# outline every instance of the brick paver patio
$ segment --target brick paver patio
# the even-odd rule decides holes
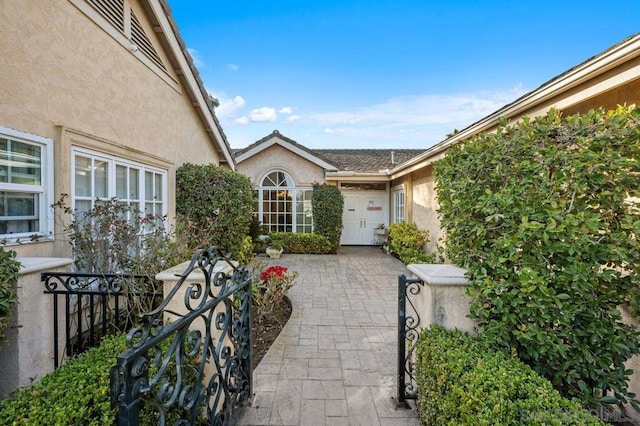
[[[338,255],[300,255],[286,254],[279,260],[270,260],[271,264],[281,264],[301,273],[289,295],[293,305],[292,316],[279,337],[254,372],[254,398],[252,407],[245,408],[239,425],[382,425],[419,425],[415,410],[395,409],[397,332],[396,328],[397,292],[397,274],[409,272],[400,261],[373,247],[342,247]]]

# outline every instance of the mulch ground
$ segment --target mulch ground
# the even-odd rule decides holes
[[[286,324],[291,314],[292,307],[289,301],[286,297],[281,304],[274,306],[273,311],[259,322],[254,317],[252,331],[252,345],[253,351],[252,368],[255,369]]]

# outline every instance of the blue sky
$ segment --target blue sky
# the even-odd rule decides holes
[[[614,2],[576,1],[435,1],[425,0],[313,1],[169,0],[174,18],[199,70],[206,89],[222,102],[216,113],[233,148],[242,148],[276,130],[310,148],[404,148],[425,149],[445,138],[446,134],[469,125],[561,73],[633,34],[640,32],[640,0],[625,0]]]

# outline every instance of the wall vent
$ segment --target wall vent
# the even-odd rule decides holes
[[[166,69],[160,57],[149,39],[140,22],[132,9],[131,11],[131,41],[138,46],[142,53],[143,53],[158,66],[165,70]]]
[[[88,0],[86,1],[109,22],[129,39],[134,46],[134,50],[138,50],[154,63],[162,69],[166,71],[165,65],[151,42],[140,21],[134,12],[128,0]],[[125,18],[128,13],[130,20],[130,26],[127,25]]]
[[[124,33],[124,0],[87,0],[99,13],[119,30]]]

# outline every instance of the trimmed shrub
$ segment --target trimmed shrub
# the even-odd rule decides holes
[[[283,247],[285,253],[318,254],[327,254],[333,252],[333,246],[325,236],[319,234],[303,233],[294,233],[278,232],[269,234],[270,240],[282,241]]]
[[[118,408],[110,408],[110,368],[117,364],[117,355],[127,350],[125,335],[104,338],[99,346],[70,359],[57,370],[46,375],[33,385],[20,389],[10,397],[0,402],[0,426],[19,425],[96,425],[96,426],[117,424]],[[157,425],[160,417],[151,403],[142,405],[140,420],[143,425]],[[167,423],[171,424],[180,417],[189,415],[176,408],[167,409]],[[194,361],[186,357],[182,364],[189,366],[185,371],[194,371]],[[150,375],[155,373],[152,367]]]
[[[331,253],[337,253],[339,247],[343,224],[343,215],[344,199],[340,191],[337,187],[325,184],[314,183],[313,187],[312,198],[312,204],[314,228],[314,233],[325,236],[331,244]]]
[[[234,260],[240,261],[246,255],[243,251],[245,236],[249,235],[253,216],[254,198],[254,189],[248,177],[225,168],[212,165],[196,165],[188,163],[176,169],[176,210],[180,224],[177,229],[179,240],[186,242],[189,253],[213,245],[226,252],[231,252]]]
[[[435,263],[435,255],[430,253],[425,253],[425,246],[430,241],[428,231],[419,229],[415,223],[411,222],[402,222],[389,225],[389,251],[399,257],[402,262],[406,264],[419,263]]]
[[[0,246],[0,348],[5,340],[5,331],[8,327],[11,321],[12,310],[17,301],[16,281],[21,264],[16,259],[16,252],[12,250],[5,251],[4,247]]]
[[[496,351],[488,344],[484,344],[457,330],[448,331],[437,325],[421,332],[416,348],[416,379],[418,391],[418,410],[422,425],[472,424],[477,425],[605,425],[600,420],[582,408],[578,401],[563,398],[546,379],[542,378],[515,356]]]
[[[631,372],[623,363],[640,351],[640,334],[636,328],[623,323],[618,306],[628,303],[630,292],[640,287],[640,162],[640,109],[621,107],[614,111],[599,110],[563,118],[556,109],[533,120],[524,117],[515,127],[503,122],[497,132],[478,136],[462,145],[451,148],[444,159],[436,163],[435,171],[442,224],[447,230],[447,253],[453,262],[468,269],[470,281],[471,315],[496,346],[511,349],[537,372],[546,377],[566,396],[575,396],[592,406],[630,400],[636,396],[627,392],[627,382]]]

